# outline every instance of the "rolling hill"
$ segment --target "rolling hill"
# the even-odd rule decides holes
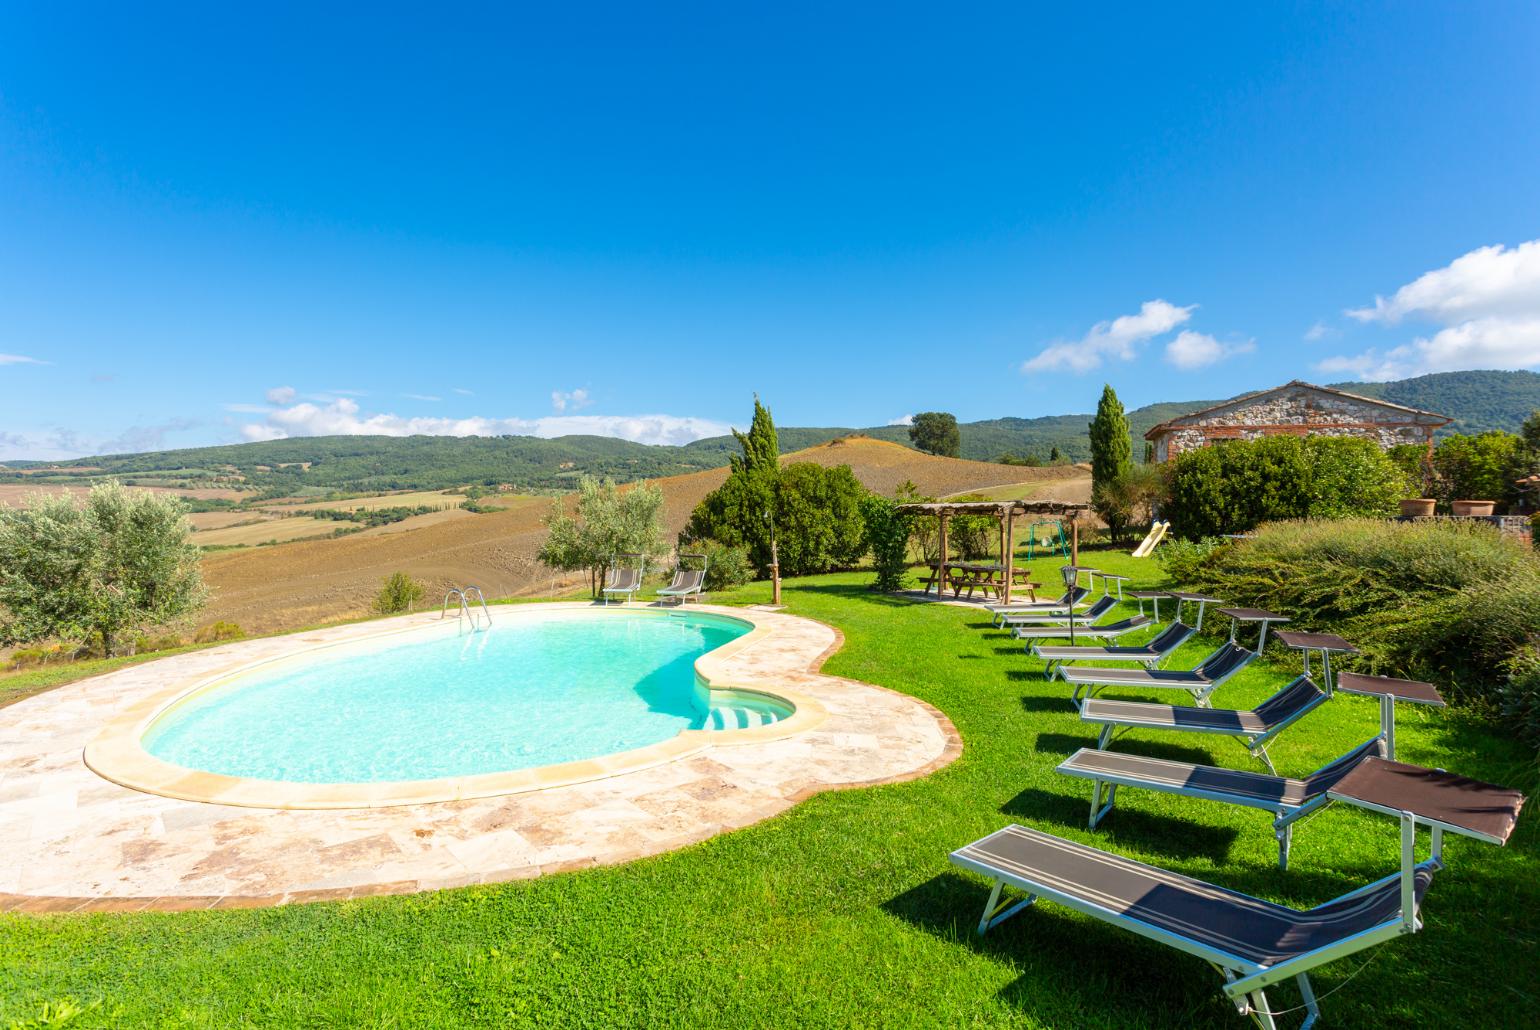
[[[551,498],[522,498],[493,513],[425,524],[402,532],[372,532],[206,554],[202,563],[213,597],[198,623],[229,619],[251,633],[296,628],[364,613],[385,576],[400,569],[430,584],[429,603],[435,603],[449,586],[474,582],[491,597],[545,594],[569,589],[575,578],[554,576],[534,560],[546,533],[541,520],[550,511]],[[939,495],[1025,484],[1037,495],[1069,500],[1083,499],[1090,485],[1087,472],[1072,467],[1025,468],[930,456],[886,441],[857,438],[831,442],[783,456],[783,462],[810,461],[825,465],[849,464],[857,477],[871,489],[888,492],[905,480],[913,481],[924,494]],[[655,480],[664,493],[667,532],[677,534],[701,499],[725,479],[726,470],[718,468]]]
[[[183,489],[239,487],[266,496],[323,496],[329,493],[443,489],[469,484],[508,485],[521,490],[565,491],[584,473],[622,481],[673,476],[722,467],[738,448],[731,436],[707,438],[682,446],[651,446],[606,437],[417,437],[340,436],[303,438],[168,451],[96,456],[62,463],[16,462],[0,465],[0,484],[79,484],[110,475],[141,485]],[[1444,413],[1456,419],[1444,432],[1516,431],[1531,412],[1540,408],[1540,373],[1476,371],[1433,374],[1396,382],[1332,384],[1339,389]],[[1090,413],[1027,418],[1011,416],[962,424],[962,458],[994,462],[1007,453],[1045,458],[1054,447],[1073,462],[1089,458],[1086,430]],[[801,450],[855,434],[908,446],[908,429],[903,426],[873,427],[785,427],[778,430],[783,452]],[[1219,402],[1210,399],[1152,404],[1128,412],[1137,455],[1142,453],[1142,434],[1160,421]]]

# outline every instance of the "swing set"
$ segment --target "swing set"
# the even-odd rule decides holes
[[[1062,520],[1051,520],[1047,521],[1035,521],[1030,524],[1027,543],[1027,561],[1036,557],[1034,548],[1042,550],[1044,555],[1056,555],[1069,559],[1070,553]],[[1040,535],[1039,528],[1047,528],[1047,533]]]

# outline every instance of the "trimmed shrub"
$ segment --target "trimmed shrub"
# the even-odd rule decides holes
[[[195,643],[206,643],[230,640],[239,640],[244,638],[246,634],[238,624],[228,621],[218,621],[199,629],[193,638]]]
[[[398,571],[391,574],[385,581],[373,604],[373,610],[380,614],[392,614],[410,611],[422,600],[426,592],[425,585],[411,577],[403,571]]]
[[[1373,520],[1349,520],[1334,522],[1288,522],[1261,527],[1254,539],[1237,546],[1217,546],[1184,569],[1183,583],[1238,604],[1282,610],[1292,616],[1291,628],[1336,631],[1354,642],[1364,654],[1359,662],[1386,674],[1434,680],[1460,700],[1495,701],[1515,654],[1540,636],[1540,562],[1520,544],[1506,539],[1488,524],[1401,523]]]
[[[1264,522],[1311,517],[1327,519],[1391,515],[1410,488],[1403,470],[1372,442],[1358,438],[1313,436],[1308,438],[1282,437],[1227,442],[1183,453],[1167,464],[1168,499],[1161,512],[1171,523],[1171,534],[1186,540],[1252,531]]]
[[[864,527],[861,516],[861,502],[867,493],[847,464],[828,468],[813,463],[801,462],[782,467],[776,489],[775,522],[780,566],[782,576],[798,576],[822,573],[856,565],[865,553]]]
[[[708,591],[717,591],[751,582],[754,576],[754,570],[746,547],[723,544],[710,539],[691,546],[691,550],[707,555],[707,564],[704,589]]]
[[[898,502],[875,494],[868,494],[861,503],[866,545],[872,555],[876,578],[872,589],[888,592],[902,589],[908,566],[908,545],[914,518],[907,513],[898,510]]]
[[[1157,550],[1156,557],[1172,581],[1183,584],[1193,582],[1199,578],[1199,569],[1209,558],[1216,548],[1226,546],[1228,542],[1220,538],[1213,537],[1200,540],[1168,540]]]
[[[1510,662],[1507,679],[1498,692],[1498,704],[1505,723],[1510,726],[1521,739],[1532,746],[1540,747],[1540,649],[1531,644],[1523,648]]]

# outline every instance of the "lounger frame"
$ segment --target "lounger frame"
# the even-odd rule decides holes
[[[1416,875],[1421,871],[1435,872],[1442,868],[1440,827],[1433,827],[1432,855],[1421,863],[1415,861],[1416,818],[1410,813],[1395,813],[1400,818],[1401,870],[1315,907],[1337,904],[1400,880],[1401,906],[1396,916],[1370,929],[1276,963],[1265,966],[1048,885],[1013,871],[972,859],[960,849],[951,854],[952,863],[990,878],[992,888],[976,931],[981,935],[1044,898],[1209,962],[1223,978],[1222,992],[1242,1016],[1249,1016],[1264,1030],[1276,1030],[1275,1013],[1268,1003],[1264,989],[1285,980],[1295,979],[1307,1014],[1300,1030],[1313,1026],[1320,1016],[1319,1004],[1307,975],[1313,969],[1392,939],[1421,930],[1415,890]],[[1007,886],[1027,893],[1025,899],[1013,900],[1002,897]]]
[[[703,564],[700,570],[686,570],[681,567],[677,568],[671,582],[665,587],[658,590],[656,595],[660,602],[673,601],[682,606],[692,594],[698,603],[704,590],[705,576],[709,562],[709,556],[704,554],[688,554],[682,553],[678,556],[681,562],[686,558],[699,558]]]
[[[1287,870],[1291,848],[1293,828],[1297,823],[1331,804],[1330,785],[1296,803],[1283,799],[1272,799],[1188,785],[1179,786],[1145,778],[1102,770],[1091,772],[1069,766],[1076,756],[1072,756],[1055,769],[1062,774],[1092,780],[1092,790],[1088,827],[1095,828],[1113,810],[1118,786],[1123,786],[1259,809],[1274,814],[1273,831],[1278,847],[1278,864],[1280,869]],[[1384,757],[1384,736],[1377,735],[1301,778],[1307,781],[1328,772],[1335,766],[1347,764],[1343,775],[1368,757]],[[1095,753],[1095,749],[1081,749],[1082,753]]]
[[[604,604],[608,604],[613,596],[617,595],[621,597],[622,603],[634,599],[642,584],[645,575],[646,561],[645,555],[638,553],[627,553],[615,555],[616,566],[608,570],[605,583],[601,588],[601,599]],[[618,562],[623,559],[634,559],[638,562],[635,567],[620,566]]]
[[[1076,661],[1091,660],[1102,662],[1133,663],[1150,670],[1159,669],[1169,657],[1196,633],[1195,628],[1184,623],[1174,622],[1146,644],[1147,651],[1140,655],[1140,647],[1125,647],[1126,654],[1108,653],[1110,649],[1105,647],[1032,644],[1030,650],[1033,656],[1045,660],[1044,677],[1053,680],[1058,668]],[[1173,638],[1158,650],[1153,646],[1168,634]],[[1067,652],[1072,651],[1084,653],[1051,655],[1044,652]]]
[[[1070,701],[1078,709],[1089,699],[1108,687],[1124,687],[1135,690],[1156,689],[1186,689],[1199,707],[1209,707],[1211,694],[1258,657],[1257,653],[1228,641],[1207,656],[1193,670],[1164,670],[1164,678],[1156,678],[1153,670],[1146,670],[1150,678],[1130,678],[1124,673],[1135,673],[1141,670],[1117,670],[1061,665],[1055,669],[1055,675],[1074,686]],[[1203,674],[1203,670],[1220,661],[1227,652],[1239,652],[1235,661],[1223,667],[1219,675],[1211,677]],[[1192,674],[1182,679],[1183,672]],[[1098,672],[1108,674],[1098,678]]]
[[[1173,725],[1131,721],[1107,717],[1099,718],[1083,704],[1081,708],[1081,720],[1102,726],[1096,747],[1105,751],[1115,736],[1133,729],[1149,729],[1162,732],[1197,733],[1226,736],[1236,741],[1264,765],[1270,773],[1277,774],[1266,747],[1280,734],[1330,699],[1330,695],[1319,689],[1307,675],[1300,675],[1276,692],[1268,701],[1283,695],[1304,683],[1309,683],[1318,693],[1308,703],[1264,731],[1256,732],[1216,726],[1194,725]],[[1387,736],[1386,749],[1388,754],[1393,755],[1393,744]],[[1165,708],[1170,706],[1148,703],[1149,708]],[[1139,702],[1120,702],[1131,705]],[[1382,724],[1382,737],[1386,733]]]

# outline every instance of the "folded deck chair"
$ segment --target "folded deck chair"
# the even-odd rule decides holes
[[[1420,906],[1435,873],[1443,869],[1442,834],[1451,832],[1501,846],[1511,835],[1525,800],[1518,792],[1437,770],[1370,758],[1336,784],[1332,799],[1397,818],[1400,826],[1400,871],[1307,910],[1296,910],[1014,824],[951,853],[951,863],[989,877],[993,886],[977,931],[981,934],[1046,897],[1095,918],[1209,961],[1224,978],[1222,991],[1242,1016],[1249,1016],[1264,1030],[1276,1030],[1275,1015],[1264,992],[1275,983],[1295,978],[1307,1014],[1301,1030],[1314,1026],[1321,1012],[1307,974],[1315,968],[1396,937],[1421,931]],[[1420,864],[1415,857],[1418,825],[1431,828],[1430,856]],[[1028,893],[1021,902],[1001,898],[1005,887]]]
[[[1039,611],[1004,611],[998,614],[998,624],[1005,627],[1046,624],[1067,624],[1071,617],[1071,612],[1067,609]],[[1082,622],[1090,624],[1116,607],[1118,603],[1117,599],[1105,594],[1083,611],[1074,612],[1073,617],[1078,625]]]
[[[687,558],[699,558],[703,564],[700,570],[686,570],[680,565],[675,571],[671,582],[665,587],[657,591],[657,597],[661,600],[673,600],[682,605],[692,594],[699,603],[703,588],[708,556],[701,554],[680,554],[680,562]]]
[[[1139,669],[1099,668],[1059,665],[1055,671],[1056,676],[1074,685],[1071,701],[1078,708],[1102,689],[1111,686],[1124,686],[1136,689],[1185,689],[1191,693],[1197,706],[1206,707],[1213,692],[1231,677],[1257,657],[1256,653],[1232,642],[1226,642],[1204,659],[1195,669],[1186,671]]]
[[[1050,614],[1069,611],[1070,607],[1081,608],[1090,604],[1091,589],[1077,586],[1056,599],[1049,601],[986,605],[985,609],[990,612],[996,626],[1003,625],[1003,616],[1011,614],[1028,614],[1036,612]]]
[[[1093,788],[1089,825],[1094,828],[1112,810],[1118,786],[1141,788],[1275,812],[1274,831],[1279,850],[1279,867],[1286,870],[1294,823],[1331,803],[1326,792],[1363,761],[1384,756],[1384,738],[1378,735],[1301,779],[1083,748],[1056,767],[1061,774],[1092,780]],[[1103,802],[1103,785],[1108,789]]]
[[[1148,669],[1158,668],[1170,655],[1196,632],[1194,628],[1180,622],[1174,622],[1154,638],[1142,645],[1122,646],[1073,646],[1053,644],[1036,644],[1031,647],[1031,654],[1046,661],[1045,677],[1052,678],[1057,666],[1076,661],[1127,663],[1137,663]],[[1077,626],[1076,639],[1083,635],[1083,629]]]
[[[1309,677],[1301,675],[1252,710],[1238,710],[1166,705],[1158,703],[1104,699],[1089,699],[1081,707],[1081,720],[1103,726],[1096,747],[1104,751],[1117,730],[1146,729],[1226,735],[1236,739],[1272,773],[1276,771],[1265,749],[1272,739],[1330,698]]]
[[[1082,625],[1077,621],[1073,628],[1073,635],[1069,624],[1042,626],[1013,626],[1012,635],[1017,638],[1029,641],[1048,639],[1107,640],[1153,625],[1152,620],[1142,615],[1134,615],[1116,622],[1097,625]],[[1029,643],[1027,647],[1029,651],[1033,645]]]
[[[613,598],[618,596],[623,602],[634,598],[642,583],[645,564],[645,556],[640,554],[620,554],[615,557],[617,562],[626,559],[636,559],[637,565],[633,567],[616,567],[609,570],[604,584],[601,590],[601,597],[606,604]]]

